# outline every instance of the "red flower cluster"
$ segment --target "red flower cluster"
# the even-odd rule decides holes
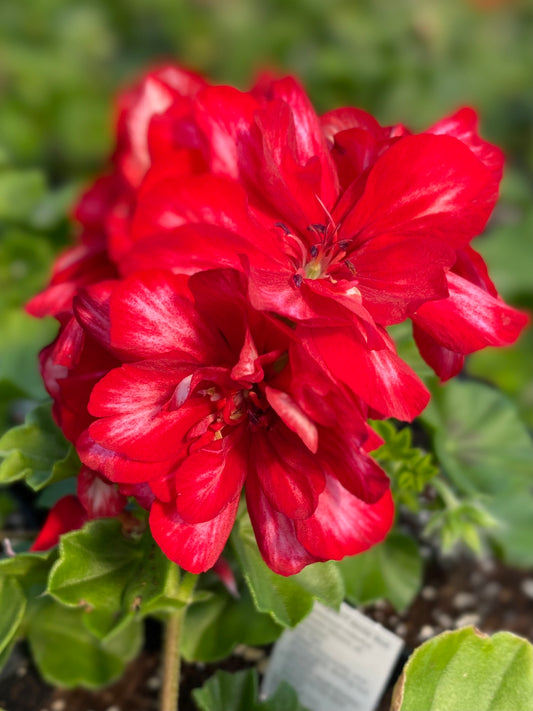
[[[379,443],[366,423],[368,417],[411,420],[425,408],[429,395],[423,384],[398,355],[385,327],[411,318],[420,353],[444,380],[458,373],[466,354],[489,345],[507,345],[515,340],[527,319],[500,300],[480,256],[469,245],[483,229],[496,201],[502,166],[501,152],[477,136],[475,112],[465,109],[416,136],[403,126],[382,127],[364,111],[343,107],[319,117],[296,80],[262,78],[250,92],[210,85],[196,75],[170,65],[151,73],[119,99],[118,138],[110,173],[96,181],[80,201],[73,216],[81,226],[77,244],[57,261],[50,286],[29,304],[34,315],[54,314],[62,325],[57,340],[42,352],[42,371],[57,420],[85,464],[77,492],[89,517],[115,514],[131,495],[150,511],[150,528],[163,551],[181,566],[196,573],[214,566],[230,533],[243,491],[262,556],[274,571],[288,576],[310,563],[356,554],[382,540],[392,524],[393,508],[387,477],[367,453]]]

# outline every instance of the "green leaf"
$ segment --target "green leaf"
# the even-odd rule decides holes
[[[199,689],[193,690],[192,695],[197,706],[200,711],[307,711],[307,708],[299,703],[296,693],[286,682],[282,683],[271,697],[264,701],[258,701],[258,679],[256,670],[245,670],[232,674],[220,670]]]
[[[412,510],[418,511],[419,507],[418,495],[422,493],[428,484],[438,473],[438,468],[434,461],[433,456],[412,444],[412,431],[408,426],[398,430],[391,421],[376,421],[371,424],[373,428],[384,440],[384,444],[373,452],[373,456],[383,467],[390,478],[396,504],[404,504]]]
[[[181,608],[192,599],[192,590],[196,576],[181,575],[178,567],[164,556],[147,530],[142,536],[126,537],[122,531],[121,523],[115,519],[101,519],[90,522],[80,530],[70,532],[62,536],[59,547],[59,557],[49,576],[47,592],[60,602],[71,607],[83,607],[86,611],[85,625],[96,636],[105,637],[128,617],[170,611]]]
[[[80,466],[79,460],[73,447],[65,438],[53,420],[50,405],[46,404],[37,407],[29,413],[24,424],[7,431],[0,439],[0,455],[3,459],[0,465],[0,483],[6,484],[23,479],[35,490],[39,490],[51,483],[77,474]]]
[[[0,377],[0,433],[2,433],[10,427],[13,423],[14,406],[17,400],[21,400],[26,396],[23,390],[8,380]]]
[[[0,673],[9,660],[14,647],[16,643],[16,639],[14,637],[9,644],[0,652]],[[0,708],[0,711],[5,711],[4,709]]]
[[[533,706],[533,647],[529,642],[508,632],[500,632],[490,637],[471,627],[456,631],[443,633],[425,643],[415,651],[408,661],[395,689],[392,707],[392,711],[463,711],[469,709],[481,711],[530,711]]]
[[[300,703],[296,691],[287,682],[282,681],[278,686],[275,692],[258,706],[258,711],[310,711],[308,708]]]
[[[423,565],[417,543],[409,536],[398,531],[393,531],[384,542],[357,556],[345,558],[337,564],[343,576],[346,592],[346,600],[355,605],[367,604],[376,600],[386,598],[400,612],[408,607],[420,588],[422,580]]]
[[[245,578],[258,611],[269,613],[277,623],[285,627],[293,627],[311,611],[315,598],[329,606],[338,609],[344,595],[344,588],[341,574],[333,562],[311,564],[297,574],[289,577],[278,575],[269,568],[261,557],[249,519],[243,516],[231,537]]]
[[[182,655],[188,660],[211,662],[228,656],[237,644],[262,645],[272,642],[281,634],[282,628],[274,622],[271,616],[257,611],[248,590],[244,588],[240,598],[236,599],[231,596],[219,584],[205,600],[200,600],[190,605],[184,618],[182,644]]]
[[[193,596],[193,591],[197,576],[191,574],[184,571],[183,576],[178,566],[166,557],[147,531],[142,540],[142,553],[137,570],[124,591],[123,602],[123,609],[131,611],[136,611],[143,615],[152,614],[158,612],[171,612],[182,607],[190,602]]]
[[[481,535],[483,529],[494,529],[499,525],[498,521],[484,508],[479,495],[461,498],[457,497],[442,477],[434,481],[434,488],[444,507],[432,513],[424,530],[424,535],[439,534],[442,551],[446,553],[450,551],[459,543],[465,544],[475,553],[479,555],[483,550]]]
[[[20,585],[26,588],[39,583],[45,583],[47,578],[50,566],[56,555],[56,550],[52,550],[40,552],[27,552],[19,553],[12,557],[8,557],[0,559],[0,575],[12,578],[17,578]]]
[[[65,496],[72,495],[76,495],[77,489],[77,477],[70,477],[57,481],[46,486],[39,494],[34,504],[36,508],[51,509],[57,501]]]
[[[46,182],[42,172],[35,170],[27,170],[23,171],[17,170],[5,169],[0,171],[0,219],[18,222],[25,222],[42,199],[46,191]]]
[[[0,491],[0,528],[3,529],[5,525],[5,522],[8,516],[13,513],[17,509],[17,505],[14,499],[9,491]]]
[[[507,394],[511,396],[519,408],[519,414],[528,426],[533,430],[533,363],[531,356],[533,349],[533,329],[529,328],[523,333],[518,341],[511,348],[487,348],[470,355],[466,362],[466,369],[471,375],[492,383]]]
[[[12,641],[23,618],[26,606],[26,598],[18,582],[13,577],[2,577],[0,580],[0,654],[9,646]]]
[[[501,524],[490,531],[490,537],[502,551],[508,562],[518,565],[530,565],[533,560],[533,551],[531,545],[531,527],[533,523],[533,496],[530,491],[530,480],[533,463],[533,443],[512,402],[496,390],[479,383],[462,381],[453,381],[436,390],[430,404],[423,415],[422,421],[431,428],[436,455],[447,474],[461,493],[476,498],[481,496],[486,509]]]
[[[35,207],[32,213],[31,226],[41,230],[52,228],[65,219],[70,208],[75,202],[81,191],[82,186],[78,181],[73,181],[65,184],[54,190],[48,191]]]
[[[123,613],[130,612],[123,609],[122,602],[124,591],[136,574],[143,552],[139,542],[122,534],[120,521],[114,519],[99,519],[91,522],[82,529],[65,534],[61,539],[59,547],[59,557],[49,576],[47,591],[63,604],[74,607],[82,607],[94,618],[89,624],[93,633],[100,633],[103,637],[118,623]]]
[[[253,670],[246,670],[232,674],[220,670],[199,689],[195,689],[192,694],[196,704],[201,711],[255,711],[257,702],[258,686],[257,673]]]
[[[514,223],[497,226],[476,243],[476,247],[487,262],[490,274],[499,291],[504,299],[513,303],[516,299],[525,294],[531,294],[532,287],[531,274],[531,265],[524,255],[533,248],[533,212],[530,208],[521,215],[519,220],[515,219]]]
[[[3,231],[0,244],[0,310],[9,307],[20,307],[39,290],[43,288],[48,278],[53,252],[50,242],[41,235],[34,234],[30,231],[12,227],[8,230]]]
[[[47,396],[38,367],[38,353],[42,348],[53,340],[57,331],[57,323],[51,318],[37,320],[19,309],[12,308],[1,312],[2,322],[2,337],[0,341],[0,380],[5,380],[17,387],[29,398],[36,400],[42,400]]]
[[[80,686],[88,688],[97,688],[108,684],[120,676],[126,663],[138,652],[142,639],[141,623],[134,621],[119,631],[118,635],[106,643],[96,638],[87,631],[82,620],[84,611],[67,608],[48,598],[40,598],[33,604],[28,623],[28,639],[34,660],[43,678],[51,684],[69,688]]]

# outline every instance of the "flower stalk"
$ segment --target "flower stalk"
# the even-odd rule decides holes
[[[178,711],[181,664],[181,656],[180,652],[182,624],[186,606],[169,614],[166,621],[163,656],[163,677],[160,700],[160,711]]]

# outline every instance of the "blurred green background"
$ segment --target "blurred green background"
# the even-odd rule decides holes
[[[163,58],[174,59],[206,74],[215,81],[248,87],[259,69],[267,67],[299,75],[320,112],[341,105],[355,105],[370,111],[383,123],[402,121],[419,130],[460,106],[469,104],[479,110],[483,136],[504,148],[508,161],[501,201],[487,233],[475,243],[489,261],[495,281],[505,299],[531,310],[533,303],[531,268],[533,223],[531,213],[532,38],[533,8],[529,2],[486,0],[358,0],[102,0],[0,0],[0,364],[0,428],[13,402],[44,396],[35,365],[36,351],[54,335],[54,324],[30,320],[19,308],[27,298],[45,284],[54,253],[68,242],[70,229],[64,216],[82,185],[103,167],[113,142],[113,97],[117,88]],[[532,424],[531,330],[515,348],[505,351],[488,351],[470,358],[469,372],[498,384],[516,399],[523,416]]]

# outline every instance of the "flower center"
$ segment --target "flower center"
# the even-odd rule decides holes
[[[346,257],[346,253],[350,245],[350,240],[338,240],[338,228],[331,220],[328,225],[314,224],[308,226],[308,232],[312,234],[315,239],[310,243],[309,237],[303,238],[293,233],[282,223],[275,224],[281,231],[284,244],[284,250],[294,270],[293,280],[296,286],[300,287],[304,279],[314,279],[328,278],[333,281],[332,271],[334,267],[341,266],[347,267],[342,270],[350,274],[354,273],[353,265]]]
[[[208,428],[213,434],[213,439],[220,439],[224,434],[223,430],[228,427],[237,426],[246,421],[255,429],[268,426],[270,408],[269,404],[257,385],[247,388],[243,388],[224,393],[215,385],[198,392],[208,397],[213,405],[213,410]]]

